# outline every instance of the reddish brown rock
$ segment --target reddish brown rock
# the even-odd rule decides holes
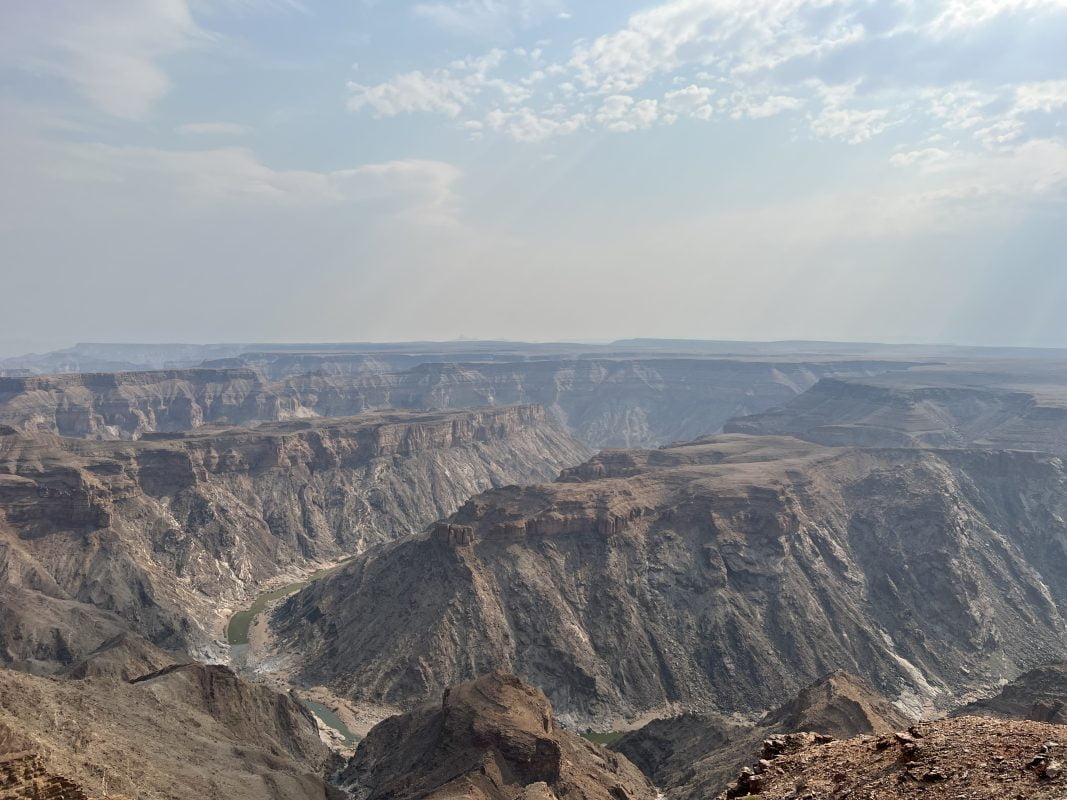
[[[439,704],[430,705],[382,722],[369,733],[339,778],[348,790],[362,800],[415,800],[422,798],[466,797],[475,800],[514,800],[518,797],[567,800],[654,800],[657,793],[636,767],[620,756],[557,726],[546,696],[511,675],[497,672],[448,689]]]
[[[811,744],[800,751],[778,757],[764,774],[759,791],[759,800],[789,800],[857,797],[866,800],[892,800],[921,797],[931,800],[1057,800],[1067,794],[1067,783],[1057,766],[1047,771],[1055,763],[1044,744],[1050,740],[1067,741],[1066,727],[1026,721],[998,720],[973,717],[962,717],[918,724],[922,745],[911,757],[901,758],[902,751],[916,742],[901,742],[888,735],[874,741],[870,736]],[[720,795],[720,799],[748,796],[737,787]],[[1034,765],[1036,755],[1043,759]]]

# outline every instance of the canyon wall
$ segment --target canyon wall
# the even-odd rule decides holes
[[[0,592],[6,607],[0,626],[0,662],[40,670],[70,663],[128,627],[164,647],[181,650],[209,647],[227,610],[244,601],[269,579],[327,563],[419,530],[433,520],[453,512],[468,496],[493,486],[549,479],[590,453],[549,420],[541,408],[525,406],[456,412],[370,414],[355,418],[268,424],[254,430],[234,429],[151,436],[136,442],[86,441],[0,429]]]
[[[731,417],[759,412],[785,403],[826,376],[867,375],[907,366],[896,362],[866,361],[784,362],[666,358],[662,359],[588,359],[468,363],[426,363],[401,372],[352,371],[351,359],[332,359],[333,368],[273,379],[250,367],[0,378],[0,422],[21,430],[95,439],[135,439],[147,433],[187,431],[206,425],[249,425],[264,421],[345,416],[386,408],[420,410],[538,403],[578,438],[593,447],[657,445],[715,432]]]
[[[847,670],[917,710],[949,702],[954,692],[987,685],[1053,658],[1067,646],[1067,471],[1058,456],[1030,453],[829,448],[792,439],[732,435],[651,451],[607,451],[548,485],[501,488],[476,497],[424,537],[406,540],[362,558],[286,602],[273,620],[283,649],[302,661],[302,677],[361,699],[406,704],[431,696],[444,686],[497,667],[513,670],[544,690],[565,718],[598,722],[676,707],[747,713],[767,710],[831,670]]]

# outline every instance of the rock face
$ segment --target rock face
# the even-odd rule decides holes
[[[761,721],[760,726],[775,733],[789,733],[809,731],[832,735],[836,738],[848,738],[864,734],[882,735],[909,726],[914,720],[895,706],[864,681],[844,672],[835,672],[801,691],[797,697],[769,714]]]
[[[249,367],[0,378],[0,423],[27,431],[99,439],[131,439],[152,432],[188,431],[204,425],[246,425],[261,421],[347,416],[375,409],[430,409],[539,403],[568,430],[592,447],[660,444],[714,432],[730,417],[752,414],[786,402],[826,375],[866,375],[907,366],[901,363],[877,361],[780,362],[682,358],[512,361],[477,363],[424,363],[402,372],[378,372],[364,361],[365,373],[352,365],[349,361],[329,361],[311,373],[271,379]]]
[[[30,751],[0,754],[0,800],[90,800],[89,796],[77,784],[49,771],[38,753]]]
[[[657,793],[640,772],[623,757],[599,747],[558,726],[545,695],[509,674],[493,673],[446,690],[442,701],[386,720],[371,730],[340,777],[340,782],[358,800],[415,800],[419,798],[465,797],[480,800],[653,800]]]
[[[919,707],[930,702],[946,705],[954,691],[988,685],[1056,657],[1067,644],[1064,622],[1067,598],[1067,472],[1059,457],[1033,453],[838,449],[772,437],[723,436],[653,451],[606,451],[548,485],[500,488],[474,498],[432,532],[365,556],[286,602],[273,619],[281,647],[302,661],[302,677],[362,700],[415,703],[490,668],[510,669],[544,690],[562,716],[606,728],[615,714],[627,716],[678,704],[693,709],[757,713],[782,703],[823,674],[840,669],[863,677],[882,693]]]
[[[1003,718],[1024,719],[1059,724],[1067,724],[1067,661],[1059,661],[1040,666],[1021,675],[1007,684],[999,693],[989,698],[968,704],[952,712],[952,716],[989,716]]]
[[[734,788],[719,795],[720,799],[751,796],[766,800],[814,800],[818,798],[864,797],[879,800],[921,797],[933,800],[1023,798],[1027,800],[1048,800],[1062,798],[1067,787],[1061,763],[1067,727],[1029,722],[964,717],[917,724],[910,732],[837,741],[812,740],[797,751],[771,757],[745,773]]]
[[[340,795],[323,781],[332,757],[319,740],[314,718],[294,699],[239,679],[225,668],[185,664],[131,684],[111,679],[51,679],[0,669],[0,729],[16,730],[25,742],[33,743],[29,761],[45,776],[60,776],[87,796],[164,797],[186,800],[213,798],[260,800],[265,798],[321,800]],[[80,795],[14,794],[18,798],[74,798]]]
[[[1059,372],[1034,376],[1007,376],[997,373],[933,373],[923,371],[871,378],[843,379],[827,378],[778,409],[731,420],[723,427],[726,432],[772,435],[790,435],[819,443],[837,446],[957,448],[975,447],[1067,453],[1067,389]],[[1058,382],[1034,387],[1026,383],[1044,380]]]
[[[909,727],[914,721],[863,681],[844,673],[834,673],[802,690],[798,696],[753,725],[743,725],[714,714],[691,714],[654,721],[622,737],[611,747],[631,759],[671,800],[698,800],[716,795],[728,786],[742,767],[757,761],[762,749],[777,752],[796,746],[797,741],[808,741],[803,732],[814,732],[841,739],[864,734],[881,735]]]
[[[454,510],[471,494],[496,485],[547,479],[589,454],[535,407],[502,407],[483,411],[371,414],[355,418],[269,424],[253,430],[229,429],[124,442],[91,442],[0,430],[0,596],[6,612],[0,616],[0,663],[41,671],[73,663],[128,628],[165,648],[182,651],[209,643],[226,605],[243,601],[269,578],[333,560],[413,531]]]
[[[66,436],[105,439],[133,438],[150,431],[188,431],[208,423],[241,423],[249,421],[284,418],[275,398],[264,396],[262,379],[251,369],[218,370],[190,369],[182,370],[112,373],[77,373],[19,378],[0,378],[0,422],[30,432],[51,433]]]

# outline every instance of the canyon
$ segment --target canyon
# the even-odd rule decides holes
[[[696,343],[635,340],[604,345],[493,343],[289,346],[88,346],[0,367],[0,638],[0,777],[19,800],[40,789],[62,797],[471,797],[488,800],[588,797],[681,800],[819,789],[835,762],[891,798],[878,778],[917,719],[952,715],[944,728],[984,752],[998,749],[980,717],[1040,725],[1063,722],[1067,644],[1067,363],[1052,355],[808,343]],[[905,784],[942,770],[945,787],[975,788],[933,756],[893,770]],[[968,761],[935,724],[925,736],[952,760]],[[577,736],[577,730],[612,732],[610,751]],[[252,635],[222,636],[239,609]],[[138,744],[123,762],[126,739],[163,742],[157,754]],[[1027,776],[1041,792],[1056,782],[1044,768]],[[108,372],[62,372],[91,362]]]
[[[379,413],[347,418],[269,424],[253,429],[200,429],[182,434],[148,436],[134,442],[86,441],[0,428],[0,591],[5,611],[0,622],[0,663],[46,673],[72,662],[128,628],[158,645],[203,656],[222,653],[215,641],[228,609],[247,600],[269,580],[306,571],[416,531],[458,507],[469,495],[489,487],[549,478],[589,453],[535,407],[504,407],[482,410],[434,413]]]
[[[473,498],[427,534],[408,538],[365,556],[288,600],[273,618],[280,647],[300,660],[302,677],[359,700],[409,705],[491,668],[510,669],[544,690],[563,719],[600,724],[676,707],[747,714],[765,711],[831,670],[846,670],[917,711],[950,705],[957,692],[983,688],[1057,656],[1067,644],[1063,619],[1067,609],[1067,470],[1056,455],[1005,451],[833,448],[786,438],[726,435],[656,450],[605,451],[550,484],[496,489]]]
[[[20,430],[94,439],[136,439],[147,433],[191,431],[205,425],[252,425],[266,421],[348,416],[381,409],[424,410],[531,404],[541,405],[557,422],[590,447],[657,445],[715,432],[730,418],[779,406],[827,376],[866,375],[907,366],[900,362],[871,360],[772,361],[695,358],[537,360],[466,363],[419,363],[402,372],[344,372],[346,358],[319,359],[315,371],[270,378],[251,366],[111,373],[0,377],[0,423]]]

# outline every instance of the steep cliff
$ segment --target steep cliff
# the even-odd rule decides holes
[[[589,454],[534,407],[504,407],[464,412],[371,414],[355,418],[268,424],[254,430],[234,429],[147,438],[137,442],[97,442],[18,433],[9,428],[0,437],[0,593],[6,610],[0,623],[0,662],[41,671],[74,662],[129,627],[165,648],[182,651],[211,641],[221,614],[273,577],[325,563],[422,528],[433,520],[454,511],[469,495],[493,486],[547,479]]]
[[[481,800],[654,800],[657,792],[630,762],[559,727],[543,694],[513,676],[495,672],[444,691],[443,701],[388,719],[372,729],[340,776],[340,781],[358,800],[409,800],[462,797]]]
[[[0,379],[0,422],[22,430],[98,439],[135,439],[149,432],[188,431],[204,425],[246,425],[254,422],[353,415],[374,409],[430,409],[538,403],[578,438],[594,447],[652,445],[715,432],[729,418],[781,405],[828,375],[867,375],[908,366],[904,363],[876,361],[751,361],[689,358],[583,359],[421,364],[402,372],[379,372],[364,359],[326,360],[315,372],[272,380],[252,368],[200,369],[102,374],[74,374]]]
[[[607,451],[548,485],[502,488],[474,498],[430,533],[364,557],[282,605],[274,621],[281,647],[303,661],[303,676],[360,699],[410,703],[432,696],[444,687],[496,666],[515,671],[546,692],[561,715],[606,725],[614,714],[629,715],[682,703],[687,708],[751,713],[779,705],[818,677],[838,668],[867,679],[881,692],[915,705],[942,701],[959,688],[984,686],[1055,657],[1066,646],[1067,576],[1067,472],[1061,459],[1043,454],[958,451],[842,450],[786,439],[734,435],[651,451]]]
[[[18,378],[0,378],[0,422],[30,432],[52,433],[66,436],[106,439],[133,438],[150,431],[186,431],[214,422],[236,424],[256,420],[275,420],[285,418],[276,398],[266,391],[262,378],[252,369],[215,370],[187,369],[182,370],[104,373],[76,373]]]

